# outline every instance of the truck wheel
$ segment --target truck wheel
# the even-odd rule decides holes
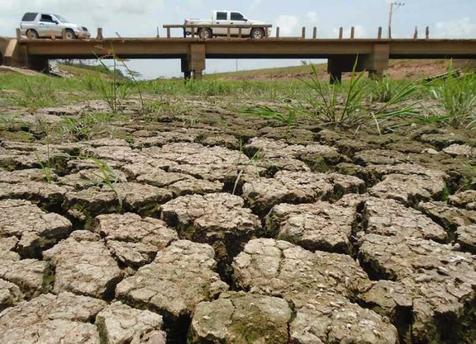
[[[251,32],[251,38],[254,39],[263,39],[265,36],[265,31],[261,28],[253,28]]]
[[[66,29],[65,34],[65,39],[70,40],[76,39],[76,35],[75,35],[74,31],[73,31],[70,29]]]
[[[31,29],[29,30],[27,30],[26,35],[28,39],[33,40],[38,39],[39,37],[38,33],[35,30]]]
[[[209,28],[203,28],[205,29],[200,29],[199,33],[199,37],[202,39],[211,39],[213,37],[212,32]]]

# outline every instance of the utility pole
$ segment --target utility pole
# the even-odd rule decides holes
[[[389,9],[388,28],[388,38],[391,39],[392,37],[392,24],[394,9],[394,7],[398,8],[399,7],[405,6],[405,2],[391,1],[389,3]]]

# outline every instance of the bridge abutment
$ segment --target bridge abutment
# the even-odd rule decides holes
[[[0,49],[1,63],[7,66],[23,68],[27,68],[42,72],[49,72],[49,61],[47,57],[35,56],[29,56],[28,53],[27,47],[20,44],[17,39],[0,39]]]

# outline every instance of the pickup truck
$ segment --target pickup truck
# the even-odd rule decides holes
[[[268,29],[272,26],[269,24],[265,24],[264,22],[247,19],[242,13],[234,11],[214,11],[211,20],[190,19],[186,19],[184,25],[184,36],[191,35],[193,29],[193,33],[198,35],[201,39],[207,39],[219,36],[228,36],[228,28],[230,28],[230,36],[239,36],[240,27],[241,25],[241,33],[242,37],[250,37],[253,39],[262,39],[268,35]]]

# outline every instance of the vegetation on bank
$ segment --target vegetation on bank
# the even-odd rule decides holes
[[[120,114],[124,108],[122,104],[131,99],[140,99],[140,108],[136,110],[150,120],[157,119],[160,114],[191,111],[182,105],[179,98],[190,97],[201,99],[217,97],[230,100],[230,105],[234,107],[238,103],[250,103],[254,105],[234,109],[244,114],[273,119],[289,127],[293,126],[302,118],[327,125],[355,129],[363,125],[375,125],[377,131],[381,131],[382,124],[397,117],[406,117],[422,123],[440,123],[462,128],[476,128],[476,74],[470,73],[460,76],[453,75],[432,81],[422,81],[416,82],[391,80],[387,78],[380,80],[369,80],[363,73],[354,73],[341,84],[332,85],[321,79],[321,69],[308,66],[311,76],[300,80],[254,81],[224,80],[209,78],[199,81],[168,80],[138,81],[132,74],[127,76],[104,72],[104,65],[99,73],[91,74],[94,69],[87,69],[88,73],[76,78],[63,78],[44,76],[26,76],[8,73],[0,74],[0,105],[24,107],[32,111],[37,109],[88,100],[100,99],[106,102],[112,114]],[[430,110],[428,104],[437,105],[438,111]],[[271,102],[272,105],[259,105],[260,102]]]

